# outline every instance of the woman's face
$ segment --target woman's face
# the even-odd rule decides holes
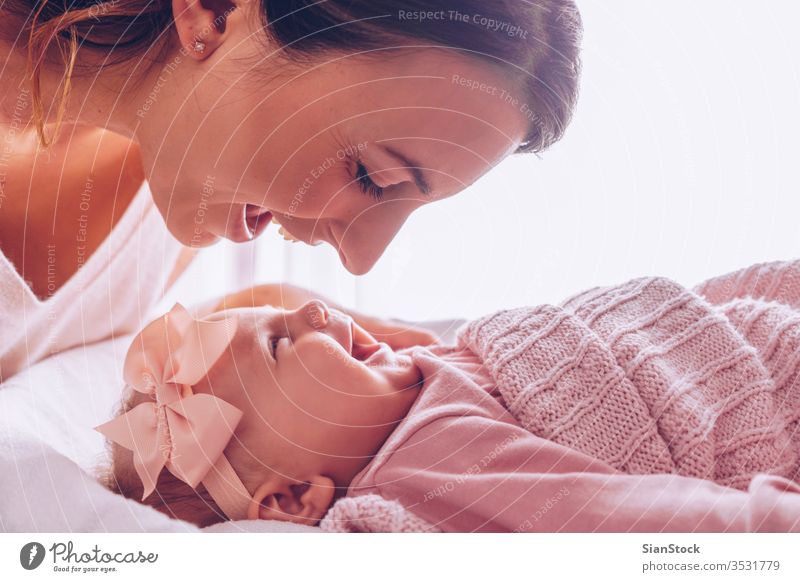
[[[195,390],[212,393],[244,412],[235,434],[247,451],[274,471],[304,475],[313,472],[332,475],[342,482],[348,482],[371,458],[398,423],[404,418],[417,396],[422,377],[409,355],[394,352],[385,344],[377,342],[347,316],[315,300],[291,311],[266,307],[227,310],[211,317],[227,317],[235,313],[238,321],[236,334],[227,353],[222,356]]]
[[[173,234],[187,246],[204,246],[221,237],[243,242],[260,233],[273,216],[291,236],[309,244],[325,242],[336,248],[344,266],[355,275],[369,271],[410,214],[420,206],[458,193],[516,149],[528,128],[512,83],[499,72],[478,60],[437,49],[383,51],[369,57],[330,55],[310,64],[277,66],[277,58],[265,58],[264,42],[250,27],[237,24],[237,10],[229,18],[225,42],[203,60],[185,58],[161,72],[159,91],[140,115],[139,139],[153,195]],[[142,96],[152,95],[151,87],[142,87]]]

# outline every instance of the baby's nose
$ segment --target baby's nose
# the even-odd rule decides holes
[[[326,327],[329,319],[329,312],[325,302],[315,299],[308,302],[298,309],[300,313],[309,326],[310,326],[315,330],[320,330]]]

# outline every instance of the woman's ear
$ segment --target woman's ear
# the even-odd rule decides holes
[[[308,525],[316,525],[326,514],[333,500],[335,492],[335,484],[333,480],[323,475],[316,475],[309,479],[298,483],[290,483],[284,479],[272,478],[260,485],[253,496],[247,515],[247,519],[272,519]]]
[[[175,25],[182,47],[195,59],[202,60],[212,53],[219,47],[223,39],[226,28],[227,17],[240,4],[242,0],[172,0],[172,5]]]

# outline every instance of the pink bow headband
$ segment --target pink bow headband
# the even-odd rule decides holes
[[[169,313],[146,326],[133,340],[126,357],[124,367],[124,379],[133,389],[151,396],[152,400],[140,404],[129,411],[95,428],[109,439],[132,451],[135,468],[144,486],[142,501],[154,491],[161,470],[165,467],[176,477],[194,488],[201,482],[222,511],[231,519],[245,519],[251,499],[250,494],[223,453],[243,413],[239,409],[212,394],[194,394],[192,389],[207,373],[224,352],[235,334],[237,322],[234,316],[217,321],[195,320],[182,305],[176,304]]]

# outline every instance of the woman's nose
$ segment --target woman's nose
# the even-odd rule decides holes
[[[320,300],[314,299],[287,314],[287,323],[290,334],[294,339],[306,332],[323,330],[327,325],[330,316],[326,304]]]
[[[384,202],[374,206],[360,215],[358,219],[347,225],[346,229],[339,238],[339,254],[345,268],[354,275],[361,275],[370,271],[413,211],[420,206],[419,202],[412,200]]]

